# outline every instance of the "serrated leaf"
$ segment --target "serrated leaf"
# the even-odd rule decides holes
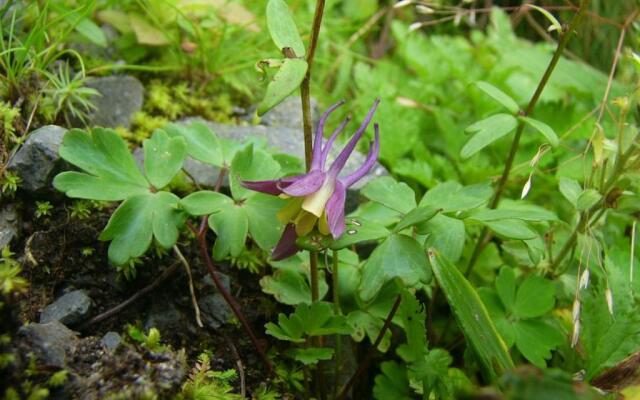
[[[513,314],[520,318],[534,318],[542,316],[552,310],[555,304],[555,289],[552,282],[539,276],[528,276],[518,288],[513,309]]]
[[[515,219],[502,219],[504,220],[486,221],[480,221],[486,226],[497,234],[505,238],[522,240],[533,239],[539,235],[523,221]]]
[[[546,364],[545,360],[551,358],[551,351],[564,342],[564,336],[558,331],[538,318],[533,320],[521,320],[514,323],[515,339],[516,348],[533,364],[542,369],[546,368]]]
[[[424,206],[413,209],[403,217],[394,228],[394,232],[397,233],[409,227],[419,224],[423,223],[433,218],[440,210],[436,208],[429,206]]]
[[[298,361],[305,365],[313,365],[317,363],[322,360],[330,360],[333,356],[334,351],[332,348],[324,347],[320,348],[316,347],[308,347],[306,348],[298,348],[290,350],[289,354],[297,361]]]
[[[556,147],[559,143],[559,139],[557,135],[554,130],[550,126],[543,122],[533,118],[522,116],[517,117],[543,135],[552,146]]]
[[[100,240],[112,240],[108,252],[109,258],[115,265],[123,265],[131,259],[138,257],[145,253],[151,243],[152,237],[156,238],[158,244],[165,248],[171,247],[178,238],[179,228],[184,220],[177,208],[179,198],[171,193],[167,192],[160,192],[133,196],[128,198],[117,208],[100,236]]]
[[[239,255],[245,247],[246,238],[248,233],[248,219],[244,210],[241,206],[234,204],[222,208],[217,212],[209,216],[208,221],[209,226],[217,235],[213,250],[213,258],[216,260],[222,260],[228,255],[235,257]]]
[[[333,305],[326,302],[318,301],[309,305],[304,303],[297,306],[295,311],[287,317],[285,314],[279,314],[278,321],[278,325],[271,323],[266,324],[267,333],[282,340],[286,340],[296,342],[304,342],[304,335],[313,336],[319,336],[335,334],[351,334],[353,329],[348,323],[346,317],[341,315],[335,315],[333,309]]]
[[[414,399],[407,375],[406,367],[393,361],[387,361],[380,364],[381,372],[375,378],[375,382],[373,390],[373,395],[376,400],[385,400],[389,399],[400,400],[410,400]]]
[[[156,188],[160,189],[167,185],[181,169],[187,152],[185,139],[181,137],[169,137],[165,131],[159,129],[155,131],[150,139],[145,139],[143,143],[144,155],[144,163],[145,173],[150,183]]]
[[[516,118],[508,114],[497,114],[477,122],[466,128],[465,132],[473,133],[472,137],[463,147],[460,153],[462,158],[468,158],[474,155],[485,147],[510,133],[516,128],[517,124]]]
[[[307,62],[301,59],[285,59],[282,65],[269,83],[264,97],[257,107],[257,112],[260,117],[268,111],[280,103],[297,89],[298,89],[306,73],[308,67]]]
[[[431,271],[428,265],[424,251],[418,242],[409,236],[398,234],[393,234],[377,246],[363,267],[360,288],[360,296],[365,301],[372,300],[385,283],[397,278],[401,279],[408,288],[420,282],[428,283],[431,278]]]
[[[371,314],[371,313],[360,310],[349,312],[348,319],[350,324],[354,329],[351,338],[357,342],[362,341],[366,336],[372,344],[374,343],[384,325],[384,320]],[[380,352],[385,352],[389,349],[391,342],[391,331],[387,330],[382,340],[377,348]]]
[[[513,363],[506,346],[497,332],[495,327],[478,295],[470,283],[466,280],[457,267],[450,262],[434,249],[428,249],[429,260],[435,276],[447,299],[468,342],[474,350],[490,379],[494,380],[503,373],[513,368]]]
[[[180,205],[188,214],[195,216],[208,215],[219,211],[224,208],[231,206],[233,204],[233,200],[227,196],[218,192],[208,191],[199,191],[190,194],[184,198],[180,200]]]
[[[492,188],[488,182],[467,186],[463,186],[459,183],[454,181],[450,181],[442,183],[427,191],[421,200],[419,205],[424,206],[428,205],[436,208],[440,208],[446,213],[451,213],[459,211],[465,211],[477,208],[487,204],[492,194]]]
[[[346,226],[345,233],[331,244],[331,249],[338,250],[349,247],[355,244],[377,240],[388,237],[391,232],[382,225],[378,223],[358,217],[347,217],[345,221]]]
[[[501,90],[489,83],[484,81],[479,81],[474,84],[485,93],[495,100],[512,113],[515,114],[519,111],[519,107],[513,98],[512,98]]]
[[[193,158],[202,162],[219,167],[223,167],[225,163],[222,150],[222,146],[218,137],[204,122],[194,122],[188,125],[178,124],[170,124],[162,128],[171,136],[182,136],[186,141],[188,154]]]
[[[411,363],[423,359],[428,350],[425,325],[426,315],[424,308],[418,301],[413,294],[407,291],[402,291],[402,300],[399,307],[398,314],[402,321],[402,325],[405,333],[406,343],[398,347],[397,352],[405,362]]]
[[[260,282],[263,292],[273,295],[278,302],[289,305],[297,305],[303,303],[311,303],[311,291],[310,284],[304,273],[288,269],[277,269],[273,275],[263,277]],[[320,280],[319,285],[319,297],[324,298],[328,291],[328,286],[325,281]]]
[[[597,190],[589,188],[581,192],[576,201],[576,209],[579,211],[584,211],[589,209],[599,202],[602,198],[602,196]]]
[[[416,208],[415,193],[408,185],[402,182],[398,182],[390,177],[381,177],[371,181],[362,189],[361,193],[369,199],[395,211],[405,214]]]
[[[257,194],[257,192],[252,191],[241,186],[240,180],[255,181],[273,179],[279,176],[280,170],[280,165],[270,154],[263,150],[256,148],[251,144],[239,151],[237,151],[231,163],[229,179],[231,192],[234,199],[239,200],[248,198]]]
[[[285,1],[283,0],[268,0],[266,11],[267,26],[272,39],[279,50],[286,48],[291,48],[295,53],[296,57],[305,57],[305,48],[296,26],[293,18]]]

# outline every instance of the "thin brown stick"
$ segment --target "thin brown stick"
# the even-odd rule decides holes
[[[387,331],[390,327],[392,321],[399,307],[402,298],[399,293],[394,303],[372,347],[363,360],[356,371],[342,390],[337,398],[339,400],[344,400],[353,386],[355,382],[365,371],[368,367],[378,347],[382,341]]]
[[[166,269],[150,284],[145,287],[123,302],[112,308],[94,317],[81,325],[78,329],[80,331],[84,331],[93,325],[109,318],[117,314],[148,293],[154,290],[177,271],[180,264],[179,262],[175,262],[170,267]]]
[[[173,247],[174,252],[180,261],[183,265],[187,274],[189,290],[192,303],[194,309],[195,317],[197,325],[201,328],[204,326],[201,319],[201,313],[198,304],[196,295],[190,266],[188,262],[176,244]]]

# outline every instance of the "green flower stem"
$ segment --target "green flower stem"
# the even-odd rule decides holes
[[[532,114],[538,101],[566,47],[575,30],[581,22],[588,6],[589,0],[582,0],[579,9],[572,19],[568,26],[565,26],[562,32],[555,51],[538,85],[525,110],[520,111],[519,115],[528,116]],[[488,208],[494,209],[498,206],[508,180],[524,129],[525,125],[524,121],[520,119],[507,157],[503,171],[494,190],[494,194]],[[482,231],[477,242],[465,272],[465,277],[469,276],[481,252],[485,246],[491,239],[491,232],[485,227]]]
[[[341,315],[339,293],[339,260],[338,251],[333,250],[332,255],[332,289],[335,315]],[[338,393],[338,389],[341,366],[342,338],[340,334],[335,334],[335,347],[334,370],[333,398],[336,398]]]
[[[337,315],[341,314],[339,294],[339,274],[338,270],[339,258],[337,250],[333,250],[332,255],[332,284],[333,298],[335,313]]]

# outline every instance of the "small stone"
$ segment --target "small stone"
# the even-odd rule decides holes
[[[296,129],[301,133],[303,129],[303,119],[301,101],[300,97],[295,95],[289,97],[262,116],[260,120],[261,125],[273,127],[282,127]],[[319,117],[318,103],[315,99],[311,99],[312,120],[315,126]]]
[[[183,315],[171,301],[155,302],[155,300],[149,311],[147,319],[144,325],[144,330],[147,331],[152,328],[157,328],[161,334],[169,332],[179,332],[185,328],[185,322],[183,318]]]
[[[54,175],[62,164],[58,151],[64,135],[67,129],[54,125],[46,125],[30,133],[27,139],[15,155],[9,160],[7,169],[12,172],[16,173],[22,180],[18,188],[30,192],[35,192],[50,188],[50,185]]]
[[[72,325],[82,321],[82,320],[86,318],[90,311],[92,302],[91,299],[84,290],[75,290],[64,295],[59,298],[53,303],[44,308],[40,317],[40,323],[47,323],[53,321],[58,321],[66,325]]]
[[[100,343],[106,350],[110,352],[114,351],[118,348],[122,341],[121,336],[117,332],[109,331],[101,338]]]
[[[54,321],[44,324],[33,323],[24,326],[19,329],[18,334],[22,341],[22,345],[27,347],[29,352],[33,352],[39,361],[46,365],[60,368],[64,368],[75,351],[78,344],[78,339],[75,333],[58,321]]]
[[[19,217],[13,204],[8,204],[0,210],[0,250],[9,245],[13,240],[19,236]]]
[[[227,322],[232,315],[232,311],[221,294],[217,292],[215,293],[210,293],[205,296],[201,297],[198,301],[202,317],[203,323],[210,328],[215,329],[219,328],[223,324]]]
[[[92,97],[92,101],[96,108],[88,117],[87,124],[101,126],[110,128],[121,127],[129,128],[134,114],[142,109],[144,92],[144,88],[140,81],[134,77],[126,75],[115,75],[106,77],[94,78],[87,80],[86,86],[94,89],[98,91],[101,95]]]

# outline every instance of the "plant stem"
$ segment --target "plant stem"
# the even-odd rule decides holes
[[[332,286],[334,309],[336,315],[341,315],[339,293],[339,272],[338,274],[339,264],[338,251],[333,250],[332,255]],[[335,334],[335,348],[334,371],[333,399],[335,399],[338,393],[338,389],[341,366],[342,338],[340,334]]]
[[[521,110],[518,114],[521,116],[528,116],[532,114],[539,99],[562,55],[562,54],[572,35],[582,20],[590,0],[582,0],[578,10],[568,25],[564,27],[556,49],[538,85],[525,110]],[[503,171],[494,190],[493,196],[488,207],[494,210],[498,205],[507,183],[525,126],[524,121],[520,119],[507,157]],[[482,250],[491,237],[490,231],[485,227],[482,231],[479,237],[465,272],[465,277],[469,276]]]
[[[337,250],[333,250],[332,255],[332,286],[334,307],[336,315],[339,315],[341,312],[340,306],[339,289],[339,271],[338,273],[339,265],[339,258]]]
[[[358,367],[356,371],[342,390],[336,400],[341,400],[346,399],[348,393],[351,389],[356,381],[367,369],[378,347],[382,341],[387,331],[390,327],[392,321],[399,307],[402,297],[399,293],[377,337],[370,350]]]

